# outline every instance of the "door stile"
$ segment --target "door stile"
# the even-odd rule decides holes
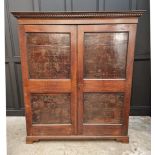
[[[77,120],[77,97],[78,99],[77,94],[77,74],[78,76],[77,69],[77,28],[76,26],[72,26],[73,28],[71,32],[71,41],[72,39],[71,44],[71,93],[72,91],[71,96],[71,103],[74,103],[70,105],[73,107],[70,109],[74,109],[72,110],[71,111],[71,118],[74,118],[74,121],[72,122],[74,127],[74,132],[73,132],[76,136],[77,134],[77,123],[78,125]]]
[[[78,40],[77,38],[78,44],[78,133],[79,135],[83,133],[83,84],[84,86],[83,79],[83,58],[84,60],[83,55],[83,48],[84,36],[81,28],[83,27],[79,26],[78,27]]]
[[[19,33],[18,33],[20,40],[19,39],[20,43],[20,48],[21,62],[22,70],[23,68],[22,75],[23,90],[24,96],[24,101],[25,109],[26,123],[26,127],[27,135],[30,136],[32,135],[32,130],[31,132],[32,126],[32,113],[31,106],[29,98],[30,97],[29,93],[28,82],[28,70],[27,61],[26,48],[25,44],[26,46],[26,41],[25,34],[24,25],[19,25]]]
[[[134,55],[135,48],[136,36],[137,24],[131,24],[129,27],[128,49],[127,57],[126,74],[125,91],[124,105],[123,116],[123,121],[122,134],[124,135],[128,135],[128,127],[129,121],[130,107],[131,95],[132,79],[133,71]]]

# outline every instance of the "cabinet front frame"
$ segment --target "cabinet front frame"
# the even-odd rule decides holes
[[[77,135],[77,134],[81,135],[91,131],[91,129],[97,131],[98,126],[92,125],[83,125],[83,92],[124,92],[125,94],[123,113],[123,124],[115,125],[114,130],[120,130],[122,135],[127,135],[128,127],[128,119],[130,107],[131,88],[132,78],[133,64],[134,56],[135,38],[137,25],[135,21],[135,23],[128,24],[111,24],[107,24],[103,22],[99,25],[91,23],[91,25],[82,25],[82,23],[79,25],[69,25],[74,24],[74,20],[73,22],[67,25],[63,25],[63,23],[59,23],[60,25],[36,25],[38,24],[30,25],[19,25],[20,33],[19,31],[20,42],[21,58],[23,83],[26,120],[27,124],[27,136],[33,136],[35,132],[37,137],[41,129],[45,130],[46,134],[49,135],[52,131],[54,135],[60,135],[55,133],[53,129],[57,130],[59,129],[63,131],[62,135]],[[91,79],[87,80],[83,79],[83,54],[84,50],[83,45],[83,36],[85,32],[94,32],[109,31],[115,31],[129,32],[129,38],[127,56],[126,75],[126,79],[100,80],[95,80]],[[65,79],[61,80],[60,79],[36,80],[33,79],[29,80],[28,77],[28,70],[26,50],[26,40],[25,33],[28,32],[67,32],[71,33],[71,48],[72,54],[71,63],[72,71],[71,75],[73,80]],[[32,125],[32,113],[30,103],[30,93],[34,93],[39,93],[72,93],[72,97],[71,104],[73,102],[71,111],[73,120],[72,128],[68,125],[57,126],[55,127],[52,125]],[[111,126],[102,126],[107,130],[111,130]],[[100,87],[104,84],[104,88]],[[106,25],[100,25],[104,23]],[[77,53],[77,48],[78,50],[78,56]],[[76,63],[78,59],[78,64]],[[54,29],[49,28],[53,27]],[[86,132],[82,132],[85,130]]]

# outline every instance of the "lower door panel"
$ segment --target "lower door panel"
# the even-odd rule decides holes
[[[109,136],[112,135],[114,136],[121,135],[123,113],[124,98],[124,94],[122,93],[104,93],[100,92],[90,93],[86,92],[88,93],[84,93],[83,98],[83,134],[86,135],[97,135],[95,136],[101,135],[105,135]]]

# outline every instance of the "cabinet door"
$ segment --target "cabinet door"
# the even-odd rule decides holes
[[[20,25],[20,45],[21,49],[22,71],[24,91],[24,95],[26,111],[27,129],[28,136],[31,135],[39,136],[54,135],[71,135],[77,133],[77,108],[76,110],[77,102],[77,81],[76,74],[77,70],[76,41],[76,26],[51,25]]]
[[[79,134],[93,136],[103,135],[110,136],[127,135],[129,109],[130,101],[133,61],[134,53],[135,39],[136,25],[132,24],[131,25],[125,24],[114,24],[110,25],[88,25],[78,26],[78,130]]]

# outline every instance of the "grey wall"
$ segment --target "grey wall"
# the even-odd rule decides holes
[[[22,87],[21,76],[21,66],[19,48],[18,38],[17,31],[17,24],[16,19],[9,13],[12,11],[98,11],[121,10],[133,10],[144,9],[148,11],[139,20],[138,31],[137,36],[135,56],[134,66],[133,83],[132,94],[131,111],[131,115],[150,115],[150,105],[151,107],[150,100],[150,21],[149,0],[5,0],[5,17],[6,39],[6,77],[7,97],[6,95],[7,101],[6,105],[7,107],[7,115],[24,115],[24,108]]]

